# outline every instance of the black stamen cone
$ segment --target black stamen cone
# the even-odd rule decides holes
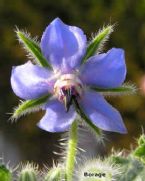
[[[67,112],[68,112],[72,103],[72,94],[71,89],[67,89],[69,90],[65,90],[64,96],[65,95],[64,99],[64,103],[66,111]]]

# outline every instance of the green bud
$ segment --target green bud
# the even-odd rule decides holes
[[[38,172],[38,166],[33,164],[27,163],[27,164],[22,166],[22,170],[21,171],[18,175],[19,176],[18,181],[39,181],[37,180]]]
[[[63,180],[64,176],[64,170],[62,168],[56,167],[54,168],[52,168],[45,177],[44,181],[59,181]]]
[[[95,160],[88,161],[82,166],[78,173],[78,181],[110,181],[115,180],[116,176],[120,174],[120,170],[118,166],[117,165],[113,165],[112,163],[107,160],[102,161],[98,159],[93,159]]]

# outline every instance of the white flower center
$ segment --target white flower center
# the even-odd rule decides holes
[[[73,74],[63,74],[65,75],[61,75],[59,79],[56,82],[54,86],[54,93],[57,97],[59,101],[63,102],[66,97],[68,93],[69,90],[70,96],[74,96],[79,97],[82,95],[83,89],[83,85],[81,81],[78,77],[77,75]]]

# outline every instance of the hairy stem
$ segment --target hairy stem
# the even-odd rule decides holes
[[[78,135],[77,134],[77,121],[74,121],[71,126],[69,134],[68,147],[66,161],[66,173],[67,181],[71,181],[73,176],[75,162],[77,150]]]

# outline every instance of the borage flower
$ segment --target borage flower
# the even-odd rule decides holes
[[[126,74],[126,68],[124,55],[124,51],[119,48],[113,48],[106,53],[100,54],[94,54],[99,44],[97,37],[99,36],[105,39],[112,30],[112,26],[110,26],[110,31],[103,35],[107,29],[105,29],[97,35],[88,47],[86,37],[81,29],[77,27],[64,24],[59,18],[57,18],[50,23],[43,34],[40,45],[42,54],[41,54],[38,46],[23,33],[18,30],[17,33],[19,38],[35,57],[36,58],[40,59],[39,66],[38,64],[34,64],[29,61],[23,65],[17,66],[12,69],[11,83],[14,93],[21,98],[26,100],[14,113],[13,117],[16,118],[28,112],[41,108],[47,111],[38,124],[40,128],[50,132],[62,132],[68,130],[73,121],[76,119],[78,114],[85,119],[86,122],[93,127],[93,125],[103,130],[122,133],[126,133],[126,130],[119,112],[108,103],[100,92],[104,91],[105,92],[109,90],[117,91],[124,81]]]

